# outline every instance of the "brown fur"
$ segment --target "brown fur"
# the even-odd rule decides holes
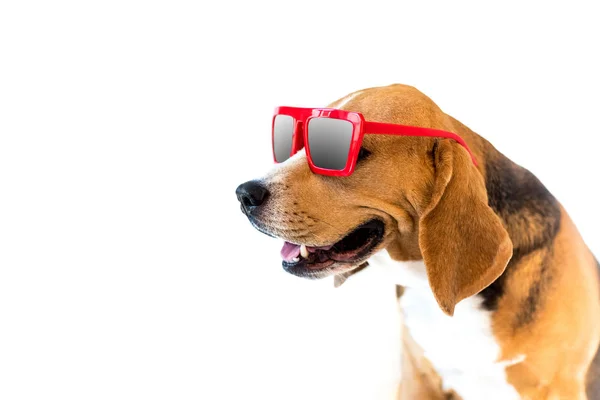
[[[334,102],[330,106],[361,112],[367,120],[435,128],[457,133],[467,142],[479,163],[475,168],[463,147],[448,139],[366,135],[362,145],[372,154],[359,163],[353,175],[344,179],[312,174],[304,157],[292,160],[264,180],[269,187],[270,197],[257,219],[258,226],[291,242],[317,246],[336,242],[361,223],[377,217],[385,223],[385,235],[379,247],[387,249],[391,257],[399,261],[424,259],[431,287],[442,310],[450,314],[461,299],[481,292],[487,308],[493,310],[492,327],[505,361],[524,354],[526,360],[506,369],[508,380],[526,399],[586,399],[586,385],[596,385],[595,381],[586,382],[586,374],[600,342],[600,302],[596,263],[566,212],[533,175],[504,157],[491,144],[445,113],[427,97],[414,88],[402,85],[368,89]],[[429,367],[411,350],[404,355],[421,383]],[[352,267],[337,265],[326,271],[315,271],[314,278],[332,274],[351,274]],[[434,382],[423,383],[425,392],[440,386]]]

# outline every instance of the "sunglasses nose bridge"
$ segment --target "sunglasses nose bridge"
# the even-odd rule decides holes
[[[302,121],[297,121],[296,128],[295,127],[296,145],[296,151],[298,151],[303,148],[305,144],[304,141],[304,122]]]

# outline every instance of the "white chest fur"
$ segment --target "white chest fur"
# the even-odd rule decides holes
[[[516,390],[506,382],[505,366],[523,360],[514,360],[507,362],[498,362],[500,349],[492,334],[490,312],[481,308],[481,299],[476,296],[464,300],[457,305],[453,317],[446,316],[439,308],[429,286],[423,262],[397,262],[392,260],[385,250],[372,256],[368,264],[386,274],[386,279],[390,279],[397,284],[405,287],[405,291],[400,301],[404,322],[414,339],[424,351],[425,355],[433,365],[442,379],[445,389],[453,389],[465,400],[497,399],[506,400],[519,398]]]

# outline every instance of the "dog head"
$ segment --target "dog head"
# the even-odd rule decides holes
[[[349,273],[365,263],[372,254],[384,249],[396,260],[424,260],[431,288],[442,310],[451,315],[456,303],[486,287],[502,273],[512,253],[512,244],[499,218],[489,206],[483,177],[464,148],[450,139],[366,134],[355,170],[349,177],[332,177],[312,173],[303,150],[275,168],[263,178],[240,185],[237,190],[242,209],[257,230],[285,241],[282,251],[284,269],[299,277],[316,278]],[[458,133],[468,142],[483,169],[480,138],[441,111],[430,99],[414,88],[402,84],[355,92],[333,103],[329,107],[361,112],[367,120],[440,129]]]

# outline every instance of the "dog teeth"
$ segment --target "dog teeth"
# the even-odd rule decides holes
[[[291,260],[294,262],[298,262],[300,260],[299,257],[296,257]]]
[[[306,245],[302,244],[300,247],[300,253],[303,258],[307,258],[309,257],[309,253],[307,249]]]

